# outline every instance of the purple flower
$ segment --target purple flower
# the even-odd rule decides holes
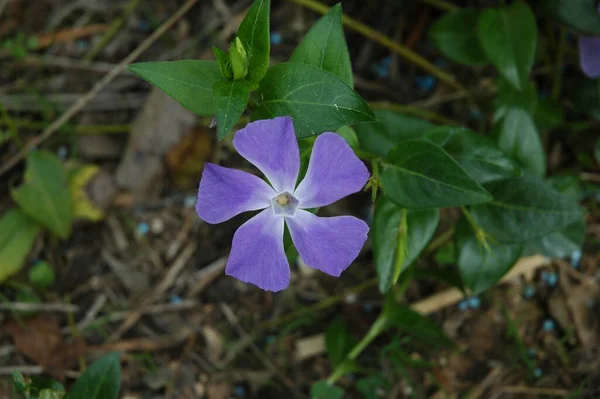
[[[579,38],[579,44],[580,64],[583,71],[587,76],[593,79],[600,77],[600,36],[594,37],[585,37],[583,36]]]
[[[369,177],[369,173],[363,162],[359,160],[344,139],[334,133],[324,133],[316,139],[305,178],[296,186],[300,165],[299,149],[291,118],[279,117],[274,119],[257,121],[249,124],[235,135],[233,145],[241,155],[263,172],[271,185],[252,174],[211,164],[205,165],[199,188],[196,210],[200,218],[211,224],[223,222],[245,211],[264,209],[237,229],[234,235],[231,250],[226,268],[226,274],[269,291],[278,291],[287,287],[290,280],[290,272],[283,243],[284,222],[288,227],[292,239],[304,264],[334,276],[339,276],[358,255],[366,239],[369,228],[365,222],[353,216],[319,217],[304,209],[325,206],[362,189]]]

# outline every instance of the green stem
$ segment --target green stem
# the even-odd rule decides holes
[[[380,44],[426,71],[430,73],[449,86],[459,91],[469,93],[466,89],[456,81],[455,77],[439,68],[412,50],[367,25],[344,14],[343,17],[343,23],[349,28]],[[329,8],[328,6],[316,0],[288,0],[292,2],[322,14],[328,13]]]
[[[460,123],[449,118],[443,116],[431,111],[408,105],[403,105],[385,102],[369,102],[368,105],[373,109],[381,109],[390,110],[401,113],[416,116],[424,119],[443,124],[448,125],[459,125]]]
[[[476,232],[480,230],[482,230],[481,229],[472,216],[466,207],[462,206],[461,209],[462,212],[465,217],[471,226],[474,231]]]
[[[422,2],[437,8],[441,10],[450,12],[455,11],[461,9],[461,7],[455,4],[445,0],[421,0],[421,3]]]
[[[402,271],[404,264],[406,256],[406,247],[407,229],[408,229],[407,222],[407,210],[403,208],[401,211],[401,219],[397,235],[397,244],[395,260],[394,268],[393,283],[391,283],[395,285]]]

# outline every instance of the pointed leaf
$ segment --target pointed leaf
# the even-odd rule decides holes
[[[336,75],[345,82],[348,86],[353,87],[353,79],[351,62],[343,30],[342,19],[342,11],[341,2],[334,6],[316,23],[312,27],[295,50],[290,59],[290,61],[312,65],[323,69]]]
[[[472,229],[464,219],[461,219],[456,229],[457,257],[458,265],[464,285],[471,290],[472,295],[477,295],[494,286],[514,265],[521,254],[522,250],[522,244],[504,244],[488,242],[486,246],[478,240]]]
[[[453,345],[453,341],[438,327],[434,321],[409,308],[388,299],[385,303],[383,312],[389,326],[395,327],[417,340],[429,345],[440,347]]]
[[[542,237],[551,233],[562,229],[581,220],[583,216],[583,210],[578,203],[568,196],[561,194],[540,178],[532,175],[527,174],[519,178],[490,183],[485,186],[492,195],[494,200],[486,204],[471,207],[471,213],[480,227],[498,241],[504,243],[517,243]]]
[[[72,214],[72,203],[65,170],[59,158],[54,154],[44,150],[36,150],[29,153],[27,160],[27,165],[24,182],[19,188],[11,192],[13,200],[31,217],[60,237],[64,239],[68,238],[71,232]]]
[[[15,274],[22,268],[24,260],[32,247],[39,232],[39,225],[22,211],[18,209],[11,209],[4,214],[0,219],[0,284],[9,277]]]
[[[525,247],[526,255],[538,253],[553,258],[564,258],[576,251],[581,250],[585,237],[585,223],[583,219],[565,228],[534,240],[527,242]]]
[[[213,92],[217,122],[217,135],[219,139],[223,139],[231,130],[237,122],[247,106],[250,90],[250,83],[242,80],[226,81],[219,82],[214,85]]]
[[[414,211],[400,208],[385,197],[381,197],[376,203],[374,215],[372,232],[374,259],[377,270],[380,291],[384,293],[390,289],[393,283],[397,252],[400,237],[402,212],[406,212],[406,231],[401,233],[405,235],[405,248],[404,261],[400,268],[403,270],[416,259],[431,239],[437,227],[439,220],[439,209]]]
[[[266,73],[269,65],[270,43],[270,37],[269,33],[270,29],[270,0],[255,0],[241,23],[236,36],[241,40],[249,57],[248,73],[247,78],[250,82],[258,83],[262,80]]]
[[[343,363],[347,355],[352,349],[354,344],[354,340],[346,324],[339,317],[329,325],[326,331],[325,338],[327,353],[331,363],[335,367]]]
[[[578,30],[585,34],[594,35],[600,35],[600,6],[597,0],[540,0],[542,7],[547,13],[560,22]]]
[[[521,170],[519,166],[499,149],[491,139],[482,136],[462,127],[440,127],[429,131],[424,134],[423,138],[430,140],[444,148],[465,170],[470,176],[480,183],[485,183],[506,178],[517,177],[521,176]]]
[[[523,168],[539,176],[544,176],[546,167],[545,152],[535,124],[530,115],[522,109],[516,108],[512,108],[502,120],[497,127],[497,140],[499,148],[519,162]]]
[[[446,56],[452,60],[459,63],[469,65],[474,65],[487,63],[488,59],[481,46],[476,33],[477,22],[481,11],[469,8],[466,8],[445,14],[433,24],[429,32],[429,36],[437,48]]]
[[[313,66],[299,63],[290,62],[277,65],[269,69],[258,90],[261,102],[253,114],[253,119],[268,119],[277,116],[289,116],[293,117],[296,134],[300,138],[314,136],[327,131],[335,131],[342,126],[362,122],[370,122],[375,120],[375,116],[361,96],[335,75]]]
[[[533,115],[537,107],[538,100],[535,86],[531,81],[527,81],[522,91],[520,91],[514,88],[511,83],[501,76],[498,77],[498,93],[494,101],[495,112],[494,113],[494,122],[501,120],[511,109],[520,108],[526,111],[531,115]]]
[[[521,1],[513,2],[509,7],[502,9],[488,9],[480,16],[477,27],[477,34],[484,51],[503,76],[518,90],[524,90],[534,62],[537,42],[537,29],[535,17],[528,5]]]
[[[331,385],[327,382],[324,379],[313,384],[311,388],[311,399],[342,399],[344,396],[344,389]]]
[[[220,71],[216,61],[194,60],[182,60],[180,61],[150,62],[133,64],[127,67],[129,71],[157,87],[176,100],[183,106],[198,115],[209,116],[214,114],[213,97],[213,86],[216,82],[225,80]]]
[[[402,207],[418,209],[450,207],[472,204],[484,203],[492,199],[488,192],[468,175],[462,167],[445,151],[439,146],[427,140],[408,140],[403,142],[391,151],[386,158],[381,176],[381,181],[387,196],[397,205]]]
[[[120,386],[120,362],[118,353],[112,353],[95,361],[76,381],[72,389],[70,399],[117,399],[119,394]]]

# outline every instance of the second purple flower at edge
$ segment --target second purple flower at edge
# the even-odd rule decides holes
[[[361,190],[369,178],[369,171],[342,137],[334,133],[322,133],[315,141],[306,175],[296,188],[300,165],[299,149],[291,117],[278,117],[273,119],[252,122],[236,133],[233,143],[238,153],[262,171],[271,185],[258,177],[242,171],[206,163],[200,182],[196,210],[200,218],[211,224],[223,222],[245,211],[263,210],[241,226],[234,234],[232,246],[226,268],[226,274],[269,291],[278,291],[288,287],[290,279],[290,271],[283,244],[284,222],[288,227],[292,240],[304,264],[334,276],[339,276],[358,255],[367,237],[369,228],[365,222],[353,216],[319,217],[305,210],[328,205],[346,196]]]

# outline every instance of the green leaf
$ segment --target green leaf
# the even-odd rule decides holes
[[[496,135],[499,148],[519,162],[522,167],[539,176],[544,176],[546,167],[545,152],[535,124],[530,115],[526,111],[516,108],[509,110],[497,127]]]
[[[219,67],[215,61],[195,60],[183,60],[179,61],[151,62],[133,64],[127,67],[129,71],[152,84],[179,102],[182,106],[199,115],[210,116],[214,114],[213,97],[213,84],[225,79],[220,72]]]
[[[429,345],[440,347],[453,345],[453,341],[442,332],[435,322],[408,307],[398,304],[392,300],[388,299],[385,303],[383,312],[389,325],[397,328],[401,331],[407,334],[412,338],[420,341]]]
[[[50,264],[46,261],[42,261],[37,263],[31,267],[28,273],[28,279],[31,284],[40,288],[45,289],[50,287],[54,284],[56,276],[54,270]]]
[[[517,243],[541,237],[564,228],[579,221],[583,216],[583,209],[571,197],[561,194],[540,178],[532,175],[527,174],[519,178],[489,183],[485,186],[492,195],[494,200],[486,204],[471,207],[470,211],[479,226],[487,233],[500,242],[505,243]]]
[[[336,75],[349,86],[353,88],[353,81],[351,61],[344,35],[342,21],[342,11],[341,2],[334,6],[316,23],[311,28],[297,47],[291,56],[290,61],[312,65],[323,69]]]
[[[498,94],[494,100],[495,113],[494,114],[494,122],[501,120],[511,109],[520,108],[533,115],[537,107],[538,99],[536,89],[531,81],[527,81],[522,91],[516,90],[506,79],[499,75],[498,82]]]
[[[313,384],[311,388],[311,399],[342,399],[344,396],[344,390],[338,387],[331,385],[325,381],[321,380]]]
[[[446,56],[452,60],[461,64],[472,65],[483,64],[489,61],[481,46],[476,33],[477,22],[480,15],[480,11],[466,7],[465,9],[449,12],[436,21],[432,26],[429,32],[429,36],[437,48]]]
[[[598,4],[597,0],[540,0],[542,8],[554,18],[563,23],[584,33],[592,35],[600,35],[600,12],[597,11]]]
[[[400,239],[404,239],[404,260],[400,266],[400,272],[416,259],[431,239],[437,227],[439,220],[439,210],[435,209],[418,211],[399,208],[385,197],[380,197],[375,206],[372,235],[374,256],[379,282],[379,289],[384,293],[388,291],[394,283],[398,247]],[[406,212],[406,231],[401,231],[402,212]]]
[[[361,148],[367,151],[380,156],[385,157],[394,146],[405,140],[419,138],[427,131],[436,126],[427,121],[414,117],[401,114],[391,110],[380,109],[374,111],[375,117],[379,120],[375,122],[359,124],[355,127],[360,143]]]
[[[233,79],[233,72],[230,58],[228,54],[220,48],[213,46],[212,48],[218,65],[222,75],[225,79],[229,80]]]
[[[468,175],[462,167],[441,147],[427,140],[406,140],[392,150],[386,158],[381,175],[381,182],[387,196],[398,206],[417,209],[452,207],[486,202],[491,200],[489,193]]]
[[[60,237],[64,239],[68,238],[71,232],[72,214],[72,202],[70,192],[68,188],[66,172],[59,158],[53,153],[43,150],[36,150],[29,153],[27,160],[27,166],[23,184],[17,189],[12,190],[11,195],[13,199],[27,214]]]
[[[117,399],[119,394],[121,378],[120,371],[120,361],[118,353],[111,353],[95,361],[76,381],[72,389],[70,399]]]
[[[33,245],[39,232],[39,227],[35,222],[19,209],[9,209],[0,219],[0,283],[20,271],[23,265],[25,258]]]
[[[338,129],[336,133],[342,137],[352,148],[358,148],[360,145],[356,131],[351,127],[349,126],[343,126],[339,129]]]
[[[513,2],[509,7],[502,9],[488,9],[480,16],[477,26],[477,34],[484,51],[503,76],[518,90],[523,90],[526,86],[534,61],[537,42],[537,29],[535,17],[528,5],[521,1]]]
[[[66,392],[62,391],[57,391],[50,389],[44,389],[40,391],[39,395],[39,399],[62,399],[66,397]]]
[[[456,243],[458,267],[465,287],[470,288],[472,295],[477,295],[494,286],[512,267],[516,262],[521,254],[523,248],[521,244],[505,244],[490,242],[483,243],[478,240],[472,228],[471,228],[463,217],[457,226],[456,235]]]
[[[354,340],[349,330],[347,325],[343,322],[341,318],[336,318],[329,326],[326,331],[325,338],[327,353],[331,364],[335,367],[343,363],[347,355],[352,349],[354,344]]]
[[[356,389],[362,394],[364,399],[380,399],[379,390],[386,389],[390,387],[390,382],[380,375],[371,375],[360,379],[356,384]]]
[[[269,31],[270,7],[270,0],[255,0],[240,25],[237,34],[249,56],[249,62],[247,79],[251,82],[257,83],[261,81],[267,72],[269,65],[270,43]]]
[[[250,83],[242,80],[228,81],[217,82],[213,88],[214,103],[217,121],[217,135],[219,139],[223,139],[231,130],[237,122],[247,106],[250,90]]]
[[[289,116],[293,117],[296,134],[300,138],[317,135],[327,131],[335,131],[342,126],[362,122],[370,122],[375,120],[375,116],[361,96],[335,75],[313,66],[299,63],[290,62],[277,65],[269,69],[268,73],[262,81],[258,92],[261,102],[253,114],[253,119],[268,119],[277,116]]]
[[[538,253],[553,258],[564,258],[576,251],[581,250],[585,237],[585,223],[583,219],[574,223],[559,231],[554,232],[540,238],[527,242],[525,249],[527,255]]]
[[[464,169],[473,179],[480,183],[485,183],[506,178],[519,177],[522,173],[520,167],[500,150],[491,139],[477,134],[465,128],[459,127],[440,127],[429,131],[424,134],[423,138],[430,140],[444,148]]]

